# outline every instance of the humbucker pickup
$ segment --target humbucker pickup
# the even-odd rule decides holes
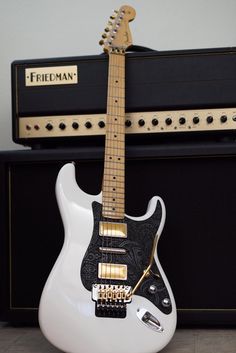
[[[127,224],[125,223],[108,222],[100,221],[99,224],[99,235],[102,236],[120,238],[127,238]]]

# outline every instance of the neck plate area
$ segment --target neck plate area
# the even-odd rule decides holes
[[[105,157],[104,166],[103,185],[102,189],[103,193],[102,208],[102,214],[104,218],[119,219],[123,219],[125,211],[125,190],[124,186],[125,180],[125,57],[124,53],[117,53],[111,52],[109,56],[108,91],[107,102],[106,131],[105,146]]]

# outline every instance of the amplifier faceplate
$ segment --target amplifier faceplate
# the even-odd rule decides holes
[[[133,134],[166,133],[192,132],[205,131],[236,130],[236,108],[221,108],[219,109],[205,109],[169,111],[142,112],[130,113],[126,113],[126,134]],[[91,114],[89,115],[68,115],[56,116],[34,117],[22,117],[19,122],[19,138],[38,138],[59,137],[104,135],[106,130],[106,114]]]

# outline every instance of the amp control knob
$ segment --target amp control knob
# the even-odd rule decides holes
[[[158,124],[158,119],[154,118],[153,120],[152,118],[152,124],[153,126],[157,126]]]
[[[98,125],[100,128],[104,128],[105,126],[105,122],[104,121],[100,121],[99,120]]]
[[[46,125],[46,129],[49,131],[51,131],[53,129],[53,125],[50,123],[49,123]]]
[[[88,121],[85,123],[85,127],[89,129],[93,126],[92,125],[90,121]]]
[[[180,117],[179,120],[179,124],[181,125],[185,124],[186,120],[184,117]]]
[[[144,126],[145,124],[145,123],[144,119],[140,119],[138,122],[139,126]]]
[[[72,124],[72,128],[76,130],[77,129],[79,128],[79,124],[77,122],[73,122]]]
[[[172,119],[170,118],[166,118],[165,123],[166,121],[166,125],[171,125],[172,123]]]
[[[213,117],[212,116],[208,116],[207,119],[206,119],[208,124],[212,123],[213,121]]]
[[[193,119],[193,123],[196,124],[198,124],[200,120],[198,116],[195,116]]]
[[[225,123],[227,120],[227,116],[226,115],[222,115],[220,119],[222,123]]]
[[[131,122],[130,120],[126,120],[125,123],[126,127],[130,127],[132,123]]]
[[[65,130],[66,126],[65,123],[61,122],[59,125],[59,127],[61,130]]]

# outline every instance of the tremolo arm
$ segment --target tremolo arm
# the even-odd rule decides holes
[[[137,290],[141,284],[143,280],[151,274],[151,273],[159,278],[160,278],[160,275],[152,272],[151,267],[152,267],[154,258],[155,252],[157,245],[158,240],[158,236],[156,236],[153,242],[153,245],[151,254],[148,267],[144,270],[142,275],[132,290],[133,291],[129,294],[130,298]]]

